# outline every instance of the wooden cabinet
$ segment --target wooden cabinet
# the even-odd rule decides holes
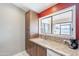
[[[41,46],[37,45],[37,56],[47,56],[47,49]]]
[[[33,44],[32,47],[31,53],[33,53],[30,55],[34,56],[37,56],[37,45],[33,43],[31,44]]]
[[[39,34],[38,27],[39,29],[38,18],[37,13],[36,13],[32,11],[27,11],[29,12],[25,13],[25,47],[26,51],[30,54],[28,55],[35,56],[39,56],[46,55],[46,49],[42,47],[40,47],[40,46],[36,44],[31,42],[29,39],[32,38],[39,37],[38,32]]]
[[[30,55],[31,56],[47,56],[47,49],[38,45],[39,44],[32,43],[34,42],[29,41],[27,45],[27,49],[26,50]]]
[[[32,44],[32,48],[30,52],[31,54],[31,56],[47,56],[47,49],[41,46],[40,46],[37,44],[31,42]]]

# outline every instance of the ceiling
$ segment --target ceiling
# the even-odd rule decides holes
[[[38,13],[39,13],[52,6],[56,5],[58,3],[14,3],[14,5],[22,9],[27,12],[28,10],[32,10]]]

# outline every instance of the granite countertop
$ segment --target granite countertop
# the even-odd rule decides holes
[[[39,38],[32,38],[34,39],[30,39],[30,41],[35,43],[43,47],[51,50],[52,51],[54,51],[62,55],[67,56],[79,56],[79,49],[74,50],[74,49],[69,48],[67,45],[57,42],[51,40],[47,40]]]

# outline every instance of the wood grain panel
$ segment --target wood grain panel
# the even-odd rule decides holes
[[[37,56],[47,56],[47,49],[38,45],[37,46]]]
[[[29,40],[30,38],[34,38],[39,37],[38,31],[39,33],[38,28],[38,24],[39,26],[38,21],[38,17],[36,13],[32,11],[27,11],[29,12],[25,13],[25,46],[26,50],[29,54],[31,56],[41,56],[46,55],[46,49],[42,47],[41,47],[38,45],[34,43]]]

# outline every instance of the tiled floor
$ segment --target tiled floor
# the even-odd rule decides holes
[[[26,51],[22,51],[24,52],[21,52],[13,56],[29,56],[29,55]]]

